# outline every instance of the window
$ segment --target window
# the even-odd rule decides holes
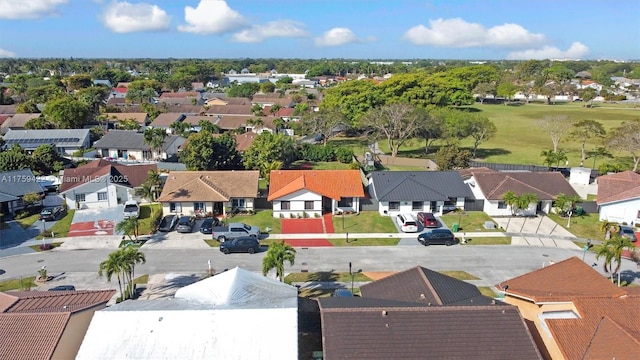
[[[108,199],[108,193],[106,192],[99,192],[98,194],[97,192],[98,200],[99,201],[107,201]]]
[[[423,210],[423,202],[418,202],[414,201],[413,203],[412,201],[412,211],[419,211]]]
[[[282,201],[280,202],[281,206],[281,210],[290,210],[290,201]]]
[[[170,212],[180,212],[182,211],[181,207],[181,203],[172,202],[171,201],[169,205],[170,209]]]
[[[340,198],[342,199],[338,202],[338,206],[341,207],[353,207],[353,198],[349,197],[345,198]]]
[[[85,194],[75,194],[75,198],[76,202],[83,202],[87,201],[85,199]]]
[[[245,208],[245,199],[243,198],[239,198],[237,199],[232,199],[232,207],[235,208]]]
[[[307,210],[313,210],[314,208],[314,201],[305,201],[304,204],[304,209]]]
[[[389,202],[389,209],[392,210],[399,210],[400,206],[400,202]]]
[[[202,202],[194,202],[193,208],[194,206],[194,211],[204,211],[205,209],[204,203]]]
[[[506,209],[507,207],[506,203],[503,201],[499,201],[498,204],[498,209]]]

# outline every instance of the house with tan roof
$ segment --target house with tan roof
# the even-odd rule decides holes
[[[598,189],[596,202],[599,208],[599,219],[608,221],[621,223],[625,222],[632,225],[640,221],[640,175],[632,171],[627,171],[601,176],[597,178]]]
[[[122,121],[127,120],[132,120],[139,124],[140,126],[144,126],[148,124],[150,120],[147,113],[137,112],[138,113],[126,112],[119,113],[105,113],[106,121],[113,124],[117,128],[118,124]]]
[[[128,200],[142,200],[137,194],[137,190],[141,187],[151,170],[158,172],[156,164],[123,165],[102,159],[98,159],[79,167],[65,169],[61,178],[60,194],[64,196],[70,209],[100,208],[108,208],[123,204]]]
[[[0,358],[4,360],[45,359],[74,359],[79,351],[83,338],[96,311],[104,309],[107,303],[115,295],[115,290],[102,290],[100,291],[38,291],[0,292],[0,332],[2,336],[0,351]]]
[[[512,211],[503,199],[505,193],[512,191],[517,196],[530,193],[537,195],[539,202],[535,204],[530,204],[529,208],[522,210],[521,215],[534,215],[539,211],[549,213],[558,195],[563,194],[569,196],[580,196],[560,172],[503,172],[482,170],[475,172],[471,171],[471,176],[464,181],[470,188],[477,200],[484,200],[483,211],[490,216],[512,216]]]
[[[238,97],[215,96],[206,100],[205,103],[206,106],[225,105],[251,105],[251,99],[248,98]]]
[[[153,119],[149,125],[151,127],[158,127],[166,129],[170,129],[171,124],[182,121],[187,117],[183,114],[178,112],[174,113],[171,113],[162,113],[158,115],[155,119]]]
[[[207,116],[228,115],[253,115],[252,108],[251,104],[241,105],[214,105],[210,106],[206,113]]]
[[[270,174],[270,180],[268,200],[273,202],[273,217],[301,217],[305,215],[313,217],[320,216],[325,213],[334,213],[351,212],[360,213],[360,199],[365,196],[363,185],[359,170],[273,170]]]
[[[539,348],[545,357],[551,359],[640,359],[640,294],[619,287],[576,256],[567,259],[520,276],[503,281],[495,286],[504,294],[504,302],[517,306],[524,319],[529,323]]]
[[[293,101],[292,97],[287,95],[282,97],[278,94],[255,94],[252,99],[252,104],[258,104],[264,108],[268,106],[272,106],[277,104],[283,108],[292,108],[297,104]]]
[[[517,308],[482,295],[476,286],[426,268],[418,266],[361,286],[361,297],[324,297],[318,298],[322,330],[322,354],[325,359],[419,359],[425,358],[444,359],[542,359],[533,338]]]
[[[233,171],[173,171],[169,173],[161,194],[157,201],[163,204],[163,214],[204,215],[210,213],[223,216],[232,211],[253,211],[255,199],[258,194],[259,171]]]
[[[1,132],[4,133],[11,129],[12,130],[24,130],[26,123],[30,120],[39,118],[43,115],[39,113],[21,113],[19,114],[14,114],[10,117],[4,121],[0,127]]]

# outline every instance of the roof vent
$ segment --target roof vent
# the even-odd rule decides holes
[[[382,311],[382,316],[387,316],[387,311],[385,310]]]
[[[420,299],[425,299],[426,297],[424,293],[421,293],[420,295]]]
[[[163,317],[159,317],[158,321],[162,321],[163,319]]]

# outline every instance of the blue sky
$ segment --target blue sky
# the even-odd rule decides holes
[[[500,0],[469,1],[455,0],[217,0],[0,0],[0,57],[112,58],[312,58],[393,59],[614,59],[619,60],[640,59],[640,0],[534,0],[530,1]]]

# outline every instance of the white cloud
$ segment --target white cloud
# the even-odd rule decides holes
[[[408,30],[403,36],[404,39],[416,45],[427,45],[456,48],[462,48],[488,46],[494,47],[517,48],[524,48],[543,43],[546,40],[544,34],[534,34],[525,29],[521,26],[516,24],[504,24],[499,26],[495,26],[487,29],[483,25],[476,23],[470,23],[460,18],[454,18],[450,19],[429,20],[430,28],[423,25],[418,25]]]
[[[201,0],[196,8],[189,6],[185,6],[185,20],[188,25],[178,25],[178,31],[197,33],[200,34],[221,34],[233,31],[245,25],[246,21],[243,16],[236,11],[230,8],[225,1],[219,0]]]
[[[329,30],[322,34],[322,36],[316,38],[315,41],[316,46],[327,47],[339,46],[348,44],[352,43],[356,43],[368,41],[375,41],[375,38],[371,37],[366,39],[362,39],[358,38],[354,32],[348,28],[338,27]]]
[[[514,60],[546,59],[582,59],[590,52],[589,48],[585,45],[579,42],[574,42],[565,52],[555,47],[547,46],[540,49],[532,49],[521,51],[512,52],[507,55],[507,59]]]
[[[304,28],[304,24],[289,20],[281,20],[279,21],[272,21],[262,25],[254,25],[233,35],[233,40],[238,42],[253,43],[258,43],[268,38],[276,37],[295,38],[306,37],[310,35]]]
[[[6,50],[0,48],[0,58],[16,57],[16,54],[13,52]]]
[[[106,7],[101,17],[104,25],[112,31],[118,33],[124,33],[148,31],[156,31],[169,29],[170,23],[170,18],[165,11],[156,5],[143,3],[133,4],[126,2],[113,2]]]
[[[66,4],[69,0],[0,0],[0,18],[7,19],[33,19],[55,14],[57,7],[61,5]]]

